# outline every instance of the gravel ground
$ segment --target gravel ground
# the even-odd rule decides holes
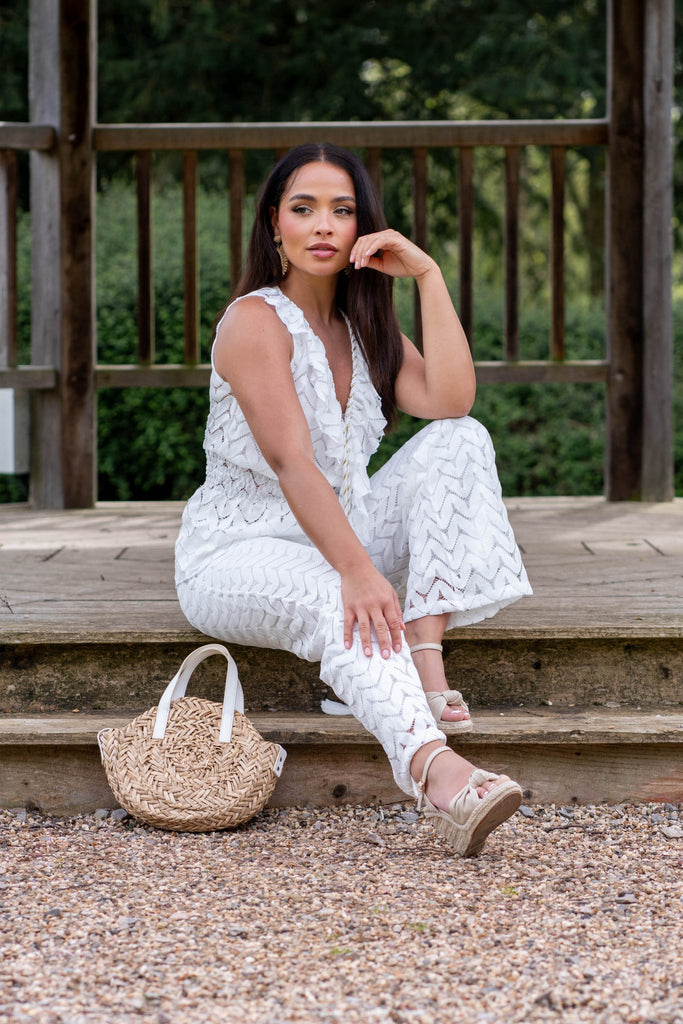
[[[0,812],[0,1021],[52,1024],[147,1022],[166,1024],[321,1022],[325,1024],[441,1022],[644,1024],[683,1022],[683,806],[652,804],[614,807],[524,808],[490,837],[480,858],[461,861],[408,805],[315,810],[268,811],[238,830],[200,835],[170,834],[99,813],[73,819],[50,818],[20,811]]]

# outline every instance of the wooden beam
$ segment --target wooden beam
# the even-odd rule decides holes
[[[607,362],[600,360],[589,360],[570,362],[551,362],[540,360],[509,363],[501,361],[481,361],[475,363],[478,382],[483,383],[520,383],[539,382],[568,383],[605,382],[607,377]],[[209,383],[211,368],[210,364],[198,364],[194,366],[179,364],[158,364],[148,367],[131,364],[100,364],[96,371],[97,388],[154,387],[206,387]],[[4,377],[0,371],[0,384]]]
[[[572,383],[605,382],[607,378],[607,362],[599,360],[589,360],[569,362],[528,361],[502,362],[475,361],[477,381],[482,384],[491,383],[530,383],[534,382],[553,383]]]
[[[96,388],[153,387],[209,387],[211,368],[210,364],[185,365],[181,364],[158,364],[147,367],[130,364],[117,364],[113,365],[98,365],[96,372]]]
[[[0,149],[31,150],[49,150],[55,146],[57,137],[54,127],[48,124],[20,123],[0,121]]]
[[[293,146],[322,138],[343,146],[365,148],[369,147],[390,148],[539,145],[586,146],[607,144],[608,126],[606,119],[567,120],[457,121],[282,122],[270,123],[98,124],[93,128],[94,149],[101,151],[135,151],[141,149],[273,149],[286,151]]]
[[[609,136],[606,235],[607,275],[607,335],[610,369],[607,402],[606,492],[608,499],[670,500],[673,496],[671,270],[671,197],[672,181],[671,128],[673,0],[609,0]]]
[[[57,366],[60,381],[55,392],[37,394],[34,401],[31,501],[40,507],[71,508],[92,506],[96,497],[95,474],[96,448],[94,375],[95,347],[93,280],[94,181],[91,127],[95,118],[96,0],[30,0],[30,111],[32,120],[56,125],[57,143],[53,151],[31,153],[32,262],[33,289],[32,326],[32,363]]]
[[[0,388],[11,388],[15,390],[48,391],[57,388],[58,375],[55,367],[31,365],[19,365],[11,368],[0,368]]]

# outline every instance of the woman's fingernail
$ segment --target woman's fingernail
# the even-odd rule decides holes
[[[384,649],[382,652],[382,657],[385,659],[389,658],[391,653],[389,649]]]
[[[397,642],[394,647],[394,648],[396,652],[400,652],[402,649],[402,644],[399,642]]]
[[[364,652],[366,656],[370,656],[371,654],[371,648],[370,646],[366,646],[364,649]]]
[[[351,645],[351,641],[348,639],[346,639],[344,643],[346,649],[350,649]]]

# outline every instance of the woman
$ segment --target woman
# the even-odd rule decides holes
[[[444,629],[477,621],[531,591],[502,503],[487,431],[467,415],[475,396],[475,376],[467,343],[436,262],[398,232],[388,229],[367,172],[353,154],[329,144],[298,146],[274,167],[259,196],[246,270],[233,301],[218,322],[212,355],[211,402],[206,434],[207,479],[187,504],[176,548],[176,582],[180,602],[188,621],[209,635],[234,643],[286,649],[321,665],[320,676],[385,748],[398,785],[424,805],[426,815],[462,856],[478,854],[488,834],[519,807],[522,790],[511,780],[479,770],[447,747],[439,721],[458,731],[472,728],[462,695],[448,689],[440,651]],[[396,408],[431,422],[369,480],[365,468]],[[422,308],[424,357],[400,332],[390,297],[393,277],[412,277],[417,282]]]

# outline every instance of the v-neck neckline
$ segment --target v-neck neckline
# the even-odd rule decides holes
[[[335,380],[324,343],[318,334],[312,327],[301,307],[282,291],[278,285],[278,291],[283,298],[298,310],[306,327],[320,347],[332,388],[332,393],[339,408],[342,422],[345,422],[352,404],[352,399],[357,370],[357,357],[355,336],[348,317],[344,311],[340,309],[339,311],[346,325],[351,350],[352,370],[348,394],[344,408],[336,394]]]

